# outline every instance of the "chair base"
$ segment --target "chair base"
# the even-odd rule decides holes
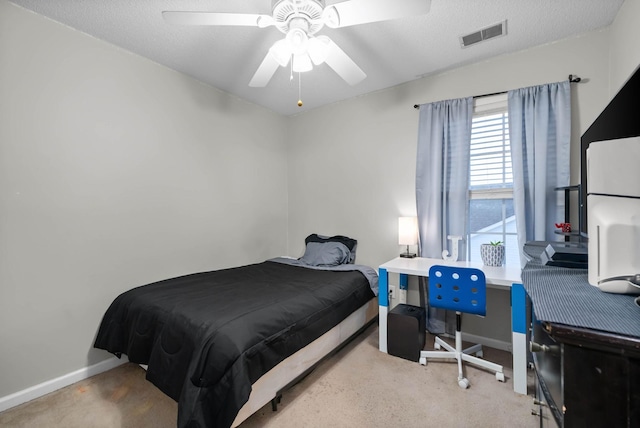
[[[427,365],[427,359],[452,359],[457,361],[458,365],[458,383],[461,388],[465,389],[469,387],[469,381],[464,377],[462,365],[463,361],[487,370],[494,372],[498,381],[505,382],[504,372],[502,366],[482,359],[482,345],[475,345],[463,350],[462,345],[461,332],[456,330],[456,348],[450,345],[440,338],[436,336],[434,345],[435,351],[421,351],[419,361],[420,365]],[[446,351],[439,351],[442,347]],[[475,353],[477,356],[470,355]]]

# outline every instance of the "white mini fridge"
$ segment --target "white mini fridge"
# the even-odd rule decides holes
[[[640,137],[593,142],[587,148],[587,218],[588,240],[588,282],[606,292],[630,294],[640,294],[640,285],[636,285],[636,274],[640,279]]]

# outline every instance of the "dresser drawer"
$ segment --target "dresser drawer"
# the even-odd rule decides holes
[[[539,322],[534,317],[531,346],[536,377],[536,384],[541,396],[546,404],[546,413],[550,413],[557,425],[562,426],[563,422],[564,397],[563,384],[563,364],[562,346],[555,341],[547,332],[544,324]],[[542,414],[545,413],[543,408]]]

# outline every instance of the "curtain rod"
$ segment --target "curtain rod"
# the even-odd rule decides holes
[[[474,99],[479,98],[491,96],[504,94],[508,92],[509,91],[501,91],[503,92],[498,92],[479,95],[473,96]],[[572,74],[570,74],[568,78],[569,82],[572,83],[579,83],[581,80],[581,78]],[[414,108],[417,109],[421,106],[415,103]]]

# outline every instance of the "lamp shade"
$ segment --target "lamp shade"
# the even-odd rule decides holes
[[[418,228],[417,217],[399,217],[398,227],[399,245],[416,245],[418,242]]]

